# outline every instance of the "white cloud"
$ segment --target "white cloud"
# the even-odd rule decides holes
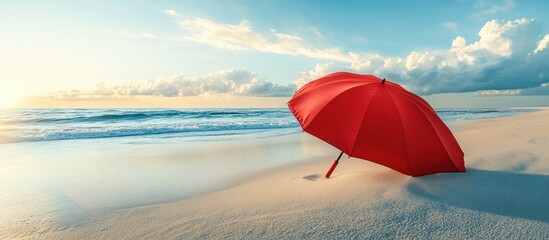
[[[178,15],[176,11],[171,9],[167,9],[169,10],[164,10],[164,14],[165,13],[168,15],[172,16],[176,16]]]
[[[317,37],[324,38],[326,37],[321,33],[317,27],[311,27],[311,30]]]
[[[485,91],[482,91],[475,94],[477,96],[510,96],[517,95],[522,91],[520,90],[489,90]]]
[[[508,11],[514,8],[515,4],[513,0],[477,0],[474,5],[475,8],[480,9],[482,10],[472,15],[472,17],[481,18],[482,18],[486,16],[497,14],[497,13],[502,12]]]
[[[302,71],[294,81],[296,88],[299,88],[308,82],[319,78],[335,71],[336,70],[335,63],[331,62],[332,63],[321,64],[317,64],[314,69],[309,71],[303,72]]]
[[[450,21],[447,21],[440,23],[440,25],[446,28],[453,30],[457,30],[458,26],[459,25],[455,22]]]
[[[388,57],[377,54],[355,54],[355,61],[349,66],[351,70],[370,73],[405,84],[410,90],[423,94],[428,94],[448,92],[463,92],[492,89],[498,90],[528,88],[538,86],[548,80],[544,78],[549,74],[549,54],[545,47],[546,38],[540,39],[544,34],[540,23],[534,20],[519,19],[514,21],[503,21],[493,20],[486,23],[479,32],[479,40],[468,44],[465,38],[458,36],[453,40],[450,48],[426,51],[414,51],[404,57]]]
[[[109,87],[104,83],[98,83],[96,90],[86,92],[77,90],[56,92],[48,96],[61,99],[97,99],[105,97],[134,96],[157,96],[170,97],[201,96],[215,94],[224,94],[244,96],[264,96],[269,97],[286,96],[290,96],[294,93],[296,89],[294,84],[283,85],[271,82],[259,77],[258,73],[251,72],[246,70],[232,69],[228,69],[197,77],[185,77],[184,75],[178,74],[168,79],[160,79],[143,82],[132,81],[127,84]]]
[[[335,62],[316,65],[313,70],[300,73],[292,84],[282,85],[270,82],[254,73],[244,70],[226,70],[199,77],[186,77],[178,75],[166,80],[158,80],[141,83],[134,82],[126,85],[113,87],[99,86],[96,92],[83,93],[63,92],[68,96],[89,94],[94,96],[119,95],[197,96],[218,93],[249,96],[291,96],[296,88],[310,81],[335,71],[353,71],[372,74],[398,82],[410,90],[420,94],[426,94],[491,90],[495,94],[525,94],[534,93],[538,86],[542,89],[535,94],[545,93],[549,72],[549,51],[547,47],[549,36],[544,30],[540,22],[524,18],[512,21],[490,20],[478,31],[479,39],[471,42],[460,36],[455,37],[448,49],[435,49],[427,51],[414,51],[404,56],[385,56],[376,53],[352,52],[344,53],[338,48],[320,48],[310,47],[307,40],[297,35],[284,33],[271,29],[266,32],[255,31],[245,19],[238,24],[222,24],[206,18],[182,18],[178,16],[178,23],[188,33],[187,40],[210,45],[224,49],[258,51],[292,55],[299,55],[321,59],[328,59]],[[161,35],[149,33],[116,32],[109,29],[101,30],[118,35],[154,38]],[[335,61],[350,64],[346,67],[336,66]]]
[[[523,96],[532,95],[549,95],[549,83],[544,83],[537,87],[520,89],[506,90],[495,90],[481,91],[475,94],[478,96],[514,96],[519,95]]]
[[[189,35],[184,38],[187,40],[202,44],[207,44],[218,48],[234,50],[251,50],[281,54],[294,55],[300,55],[320,59],[334,60],[344,62],[351,62],[354,60],[349,53],[344,53],[340,48],[317,48],[298,35],[279,32],[273,29],[269,31],[263,32],[255,31],[251,26],[250,22],[243,20],[237,24],[230,24],[220,23],[207,18],[195,17],[190,18],[180,18],[179,23],[182,29]],[[318,34],[322,34],[317,29]]]
[[[542,51],[545,50],[549,42],[549,34],[546,34],[543,39],[539,41],[537,46],[533,53],[537,53]]]

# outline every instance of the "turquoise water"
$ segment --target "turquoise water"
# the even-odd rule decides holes
[[[124,138],[128,141],[136,141],[140,143],[158,143],[180,141],[201,141],[257,138],[282,135],[300,132],[300,126],[288,109],[280,109],[6,109],[0,110],[0,143],[51,141],[87,139],[99,139]],[[439,116],[447,122],[506,116],[532,111],[527,109],[436,109]]]

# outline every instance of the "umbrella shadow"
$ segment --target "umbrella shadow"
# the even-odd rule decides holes
[[[324,174],[313,174],[302,177],[300,178],[310,181],[312,181],[327,180],[337,178],[341,176],[347,176],[353,174],[362,174],[365,172],[348,172],[344,173],[336,174],[330,176],[330,178],[326,178]]]
[[[310,175],[302,177],[302,179],[308,180],[311,181],[315,181],[320,180],[324,177],[320,174],[314,174]]]
[[[429,175],[412,179],[406,187],[412,194],[430,200],[436,201],[458,207],[512,217],[516,217],[549,223],[549,176],[544,175],[528,174],[468,169],[468,173],[452,173]]]

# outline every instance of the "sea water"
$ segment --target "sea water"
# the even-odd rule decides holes
[[[168,142],[225,140],[268,137],[301,132],[300,126],[288,109],[242,109],[6,109],[0,110],[0,144],[8,143],[50,141],[95,139],[99,141],[107,139],[118,138],[118,142],[133,143],[164,143]],[[506,116],[532,111],[531,109],[446,109],[436,109],[442,120],[448,123],[458,121]]]

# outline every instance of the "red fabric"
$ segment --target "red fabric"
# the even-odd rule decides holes
[[[338,72],[326,76],[311,82],[299,89],[288,103],[289,108],[301,125],[304,131],[323,140],[351,156],[371,161],[391,168],[404,174],[416,176],[441,172],[465,172],[464,155],[458,143],[451,132],[428,103],[418,96],[406,90],[396,83],[385,81],[375,76]]]

